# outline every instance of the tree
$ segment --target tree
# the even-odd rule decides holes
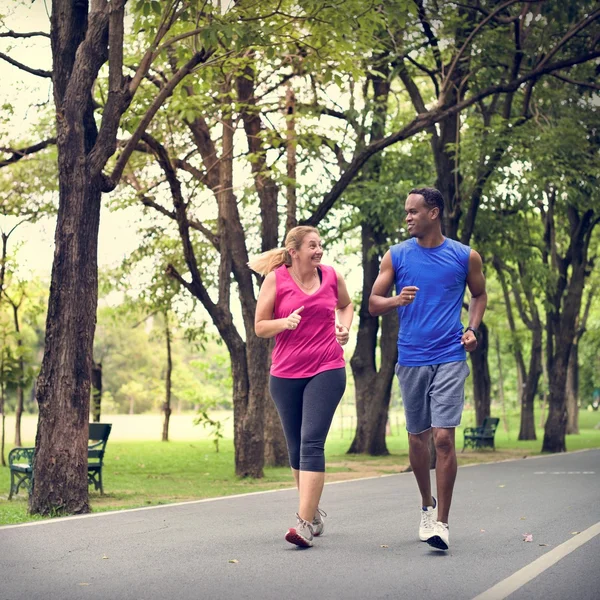
[[[595,227],[600,221],[600,207],[597,190],[598,156],[598,111],[593,105],[590,94],[569,94],[566,89],[553,84],[552,97],[544,107],[544,119],[531,124],[532,134],[522,148],[527,161],[525,171],[518,176],[517,187],[522,198],[531,206],[538,221],[538,250],[547,275],[544,291],[546,346],[545,359],[549,382],[549,410],[546,422],[542,451],[559,452],[567,450],[565,438],[567,422],[566,395],[567,374],[578,318],[581,313],[584,287],[593,265],[594,253],[590,253],[591,242]]]
[[[436,177],[422,177],[420,184],[435,184],[443,193],[445,201],[445,234],[468,245],[473,235],[479,208],[486,201],[485,192],[492,184],[492,178],[504,161],[515,130],[530,119],[534,88],[552,59],[560,55],[567,59],[562,65],[587,62],[599,13],[589,4],[577,12],[554,1],[534,6],[525,2],[460,4],[457,11],[454,3],[438,4],[415,0],[416,11],[405,26],[394,23],[391,9],[387,15],[385,34],[377,37],[385,51],[373,52],[373,82],[380,80],[378,96],[383,104],[396,75],[417,112],[418,124],[413,121],[403,127],[392,119],[393,134],[381,135],[380,120],[372,109],[378,103],[366,104],[373,130],[378,132],[368,143],[361,137],[356,147],[369,151],[411,137],[424,130],[429,134]],[[364,388],[370,391],[364,403],[357,397],[357,439],[365,440],[365,432],[375,431],[376,441],[362,442],[355,447],[385,449],[384,430],[369,423],[386,410],[389,394],[372,393],[372,389],[386,389],[388,382],[385,376],[377,378],[377,388],[372,385],[377,347],[364,344],[375,337],[379,328],[365,312],[363,299],[359,332],[360,344],[355,355],[357,390],[361,389],[360,378],[365,373]],[[477,351],[471,354],[474,394],[478,424],[490,413],[490,377],[487,356],[488,330],[483,322]],[[367,231],[380,232],[382,228],[377,211],[363,210],[363,294],[369,293],[376,276],[381,241]],[[365,155],[360,150],[334,189],[341,187],[354,165]],[[549,24],[556,25],[558,43],[546,33]],[[394,350],[382,337],[392,354],[382,355],[382,365],[393,359]],[[570,78],[557,73],[557,77],[572,83]],[[588,77],[592,67],[588,65],[583,77]],[[382,323],[381,332],[389,331]],[[378,113],[385,115],[386,107]]]
[[[53,0],[50,31],[53,71],[35,73],[52,79],[55,104],[58,158],[59,204],[44,356],[36,390],[36,398],[40,409],[34,472],[34,486],[30,499],[30,512],[43,514],[80,513],[89,511],[86,465],[91,366],[97,296],[97,241],[102,193],[112,191],[117,184],[129,157],[147,124],[180,81],[210,56],[203,48],[199,49],[165,85],[163,92],[152,103],[135,133],[123,149],[110,174],[103,172],[117,147],[117,135],[121,120],[156,56],[176,40],[163,40],[189,3],[175,0],[161,4],[140,2],[140,7],[157,5],[163,12],[148,25],[154,26],[154,40],[144,51],[139,67],[132,77],[124,76],[123,69],[126,0],[98,0],[86,1]],[[97,105],[92,95],[101,67],[108,62],[108,92],[99,127],[95,117]],[[32,72],[26,65],[11,59],[13,66]],[[23,151],[10,157],[16,161],[27,153]]]

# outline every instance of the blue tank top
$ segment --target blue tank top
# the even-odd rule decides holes
[[[419,288],[413,303],[406,306],[398,307],[399,326],[398,343],[398,363],[403,366],[424,366],[466,360],[466,352],[461,343],[463,328],[460,318],[469,266],[470,248],[447,237],[439,247],[427,248],[420,246],[415,237],[389,248],[395,275],[396,294],[405,286],[413,285]]]

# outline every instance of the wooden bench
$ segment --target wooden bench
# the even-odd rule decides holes
[[[487,448],[491,448],[495,451],[495,443],[494,439],[496,430],[499,423],[499,418],[488,417],[484,419],[482,426],[478,427],[466,427],[464,430],[464,440],[462,452],[469,447],[474,449]]]
[[[105,450],[112,424],[90,423],[88,438],[90,442],[88,446],[88,484],[94,484],[94,488],[103,494],[102,469]],[[31,493],[35,447],[15,447],[10,452],[8,458],[11,478],[10,491],[8,498],[10,500],[14,494],[18,494],[20,488],[24,487]]]

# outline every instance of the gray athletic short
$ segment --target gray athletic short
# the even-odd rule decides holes
[[[464,383],[470,372],[466,361],[460,361],[428,366],[419,366],[415,367],[396,365],[396,374],[400,384],[405,414],[407,432],[414,434],[419,434],[433,427],[442,428],[455,428],[460,424],[464,401]]]

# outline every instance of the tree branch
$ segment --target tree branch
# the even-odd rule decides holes
[[[56,143],[56,138],[50,138],[34,145],[19,149],[5,148],[0,148],[0,152],[13,155],[11,157],[0,161],[0,168],[17,162],[27,155],[33,154],[46,148],[47,147]]]
[[[7,38],[5,37],[16,39],[22,38],[43,37],[50,39],[50,34],[46,32],[32,32],[20,33],[9,30],[8,32],[4,32],[0,33],[0,38]]]
[[[490,87],[478,93],[473,96],[445,109],[438,107],[426,113],[420,114],[410,123],[400,130],[382,139],[370,144],[352,160],[348,168],[324,197],[321,203],[311,217],[305,220],[302,224],[317,226],[327,214],[335,202],[351,182],[356,174],[371,156],[396,143],[404,140],[430,127],[440,121],[463,110],[489,96],[500,93],[507,93],[515,91],[524,83],[548,73],[586,62],[600,57],[600,51],[594,51],[584,55],[549,64],[542,67],[537,67],[528,73],[516,79],[506,83]]]
[[[35,69],[17,61],[13,59],[9,56],[1,52],[0,53],[0,59],[4,60],[10,64],[20,69],[33,75],[38,76],[44,78],[52,78],[52,72],[40,69]]]
[[[473,30],[467,38],[464,43],[454,58],[443,82],[440,97],[440,103],[444,104],[444,96],[451,84],[451,77],[460,59],[472,40],[479,32],[494,16],[518,1],[520,0],[509,0],[498,7],[484,18]]]
[[[557,73],[551,73],[552,76],[567,83],[578,86],[586,87],[592,89],[596,90],[600,90],[600,85],[591,82],[579,81],[572,79]]]
[[[106,178],[104,191],[112,191],[116,186],[121,176],[125,166],[131,155],[148,126],[157,112],[164,102],[173,92],[175,88],[195,67],[204,62],[212,55],[213,51],[206,51],[203,49],[197,53],[184,65],[179,70],[168,82],[155,98],[152,104],[142,119],[136,130],[126,145],[118,159],[112,174]]]

